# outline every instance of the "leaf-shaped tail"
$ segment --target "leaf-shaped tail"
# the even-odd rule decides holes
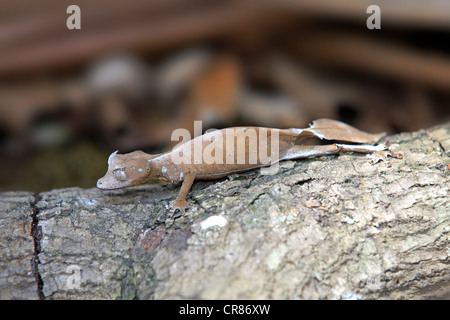
[[[371,134],[360,130],[353,127],[342,122],[334,120],[328,119],[319,119],[314,121],[310,128],[304,130],[310,132],[321,139],[343,141],[357,143],[374,143],[378,141],[387,134],[385,133]]]

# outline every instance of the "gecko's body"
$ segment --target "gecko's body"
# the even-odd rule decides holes
[[[171,203],[172,208],[186,209],[187,204],[185,198],[194,180],[206,180],[222,178],[230,174],[270,165],[282,160],[295,159],[313,156],[317,156],[349,151],[367,153],[389,151],[385,145],[352,145],[342,144],[320,145],[305,145],[299,144],[306,139],[316,137],[321,139],[342,141],[354,143],[373,143],[379,140],[384,134],[369,134],[337,121],[325,119],[315,120],[311,127],[306,129],[277,129],[254,127],[239,127],[217,130],[195,138],[176,147],[172,151],[156,155],[151,155],[141,151],[136,151],[126,154],[117,154],[117,151],[110,155],[108,162],[108,170],[105,176],[97,181],[97,187],[101,189],[116,189],[140,185],[150,181],[159,180],[174,183],[183,183],[177,199]]]

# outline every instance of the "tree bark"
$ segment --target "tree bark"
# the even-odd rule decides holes
[[[179,187],[170,185],[150,185],[115,191],[75,188],[54,190],[36,195],[28,192],[9,192],[0,194],[0,222],[2,230],[0,237],[0,298],[92,299],[387,299],[450,298],[450,203],[449,199],[450,165],[450,123],[429,129],[387,137],[393,152],[402,152],[403,158],[373,165],[362,155],[346,154],[283,162],[276,173],[262,176],[260,169],[232,175],[225,179],[195,183],[187,199],[191,206],[185,214],[172,214],[168,207],[169,202],[175,198]]]

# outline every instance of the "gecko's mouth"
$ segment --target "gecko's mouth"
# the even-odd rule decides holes
[[[120,189],[129,186],[117,181],[111,181],[110,177],[106,177],[108,176],[98,179],[96,185],[98,189],[107,190],[111,190]]]
[[[102,189],[109,189],[103,184],[103,180],[102,182],[103,179],[99,179],[96,184],[97,188]]]
[[[109,184],[104,183],[103,178],[100,178],[97,182],[96,186],[97,186],[98,189],[107,190],[109,190],[118,189],[110,186],[107,185]]]

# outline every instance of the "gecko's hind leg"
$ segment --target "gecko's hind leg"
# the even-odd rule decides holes
[[[390,154],[389,148],[385,144],[380,144],[375,146],[371,145],[360,145],[338,144],[332,144],[330,145],[320,145],[316,146],[306,145],[295,145],[290,148],[281,156],[280,160],[296,159],[315,156],[320,156],[324,155],[337,154],[343,152],[355,152],[369,154],[375,153],[379,153],[387,150]]]

